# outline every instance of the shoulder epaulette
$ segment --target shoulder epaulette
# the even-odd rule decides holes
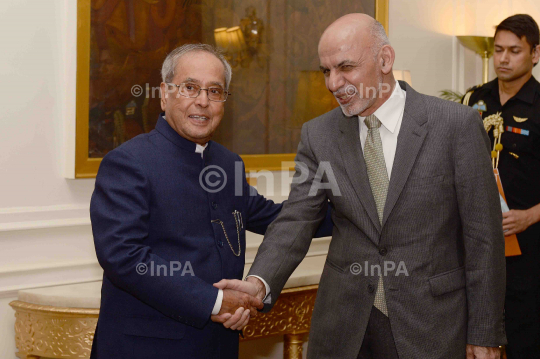
[[[469,105],[470,98],[475,90],[482,86],[483,85],[477,85],[468,89],[463,97],[461,101],[461,103],[467,106]]]

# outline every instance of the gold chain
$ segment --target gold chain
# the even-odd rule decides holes
[[[226,230],[222,221],[218,219],[210,221],[213,223],[218,223],[220,224],[222,228],[227,241],[234,255],[238,257],[241,255],[241,247],[239,229],[239,223],[243,228],[243,222],[242,224],[240,214],[239,212],[235,210],[232,214],[234,215],[237,233],[238,242],[239,250],[238,254],[235,252],[227,234]]]

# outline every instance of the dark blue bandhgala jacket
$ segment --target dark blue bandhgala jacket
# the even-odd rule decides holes
[[[177,134],[163,118],[162,113],[154,130],[130,140],[106,155],[100,166],[90,207],[92,227],[98,260],[104,270],[100,313],[91,355],[92,359],[177,358],[238,358],[238,333],[210,320],[218,291],[212,284],[224,278],[242,279],[245,260],[245,229],[262,235],[281,210],[281,204],[276,204],[260,195],[247,183],[241,158],[217,143],[210,140],[202,158],[195,150],[196,145]],[[199,181],[202,169],[212,165],[218,166],[224,172],[206,178],[211,184],[226,176],[226,185],[218,192],[204,190]],[[329,215],[315,236],[331,236],[331,221]],[[237,224],[239,229],[240,247],[238,243]],[[225,236],[221,223],[225,228],[229,241]],[[235,210],[241,213],[235,220]]]

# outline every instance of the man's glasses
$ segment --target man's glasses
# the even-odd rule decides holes
[[[202,91],[207,91],[207,96],[210,101],[221,102],[226,102],[228,95],[232,95],[230,93],[224,90],[220,87],[210,87],[206,89],[201,88],[199,85],[191,83],[182,83],[178,85],[173,83],[168,83],[168,85],[177,87],[180,95],[185,97],[194,98],[198,97]]]

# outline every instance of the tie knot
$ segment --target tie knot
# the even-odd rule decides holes
[[[380,121],[374,114],[367,116],[364,121],[368,129],[378,128],[381,126],[381,122]]]

